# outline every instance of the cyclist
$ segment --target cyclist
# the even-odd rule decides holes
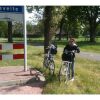
[[[72,62],[71,67],[70,65],[71,69],[71,73],[72,71],[71,76],[71,81],[75,80],[74,79],[74,66],[75,68],[74,64],[75,58],[75,53],[79,53],[80,51],[79,47],[76,45],[75,40],[74,38],[70,38],[70,41],[69,39],[68,43],[64,48],[62,56],[62,60],[64,61],[68,61]],[[70,72],[70,71],[69,70],[69,72]],[[70,76],[69,75],[69,77],[70,77]]]

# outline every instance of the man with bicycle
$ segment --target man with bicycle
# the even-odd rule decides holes
[[[68,61],[72,62],[71,67],[70,65],[71,69],[71,73],[72,71],[71,76],[71,81],[75,80],[74,79],[74,69],[75,65],[74,67],[75,57],[75,53],[79,53],[80,51],[79,47],[76,45],[75,40],[74,38],[70,38],[70,41],[69,39],[68,43],[64,48],[62,56],[62,60],[64,61]],[[70,77],[70,76],[69,75],[69,77]]]

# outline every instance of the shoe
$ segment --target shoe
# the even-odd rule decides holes
[[[69,81],[74,81],[74,78],[73,78]]]

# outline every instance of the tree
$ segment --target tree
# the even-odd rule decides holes
[[[54,36],[59,25],[59,23],[62,17],[62,13],[65,7],[59,6],[43,6],[45,7],[41,6],[33,6],[35,7],[29,6],[30,7],[27,6],[29,12],[32,12],[32,9],[35,13],[34,17],[36,18],[34,18],[33,18],[33,22],[38,21],[37,22],[37,23],[35,27],[35,29],[37,25],[37,28],[42,26],[42,19],[44,23],[44,27],[40,29],[42,29],[44,28],[44,52],[46,53],[47,52],[46,49],[47,47],[50,43],[53,36]],[[43,16],[43,17],[40,16],[44,15]],[[34,20],[35,19],[35,21]]]
[[[47,49],[46,49],[49,45],[50,44],[50,40],[51,28],[52,18],[52,14],[53,6],[46,6],[44,12],[44,53],[47,53]]]
[[[44,10],[44,19],[43,17],[44,23],[44,51],[46,54],[47,50],[46,49],[48,45],[49,45],[52,40],[52,38],[55,34],[58,27],[60,21],[62,17],[61,12],[62,7],[57,6],[59,7],[53,6],[46,6]]]
[[[13,42],[12,37],[12,22],[11,21],[5,22],[6,21],[1,21],[0,24],[0,33],[2,34],[1,37],[4,36],[2,37],[7,37],[8,35],[8,42],[11,43]],[[8,33],[8,34],[7,35],[7,33]]]
[[[62,8],[63,7],[59,7],[62,9],[59,9],[60,14],[62,15],[60,20],[59,23],[59,30],[60,28],[59,35],[59,40],[61,40],[62,36],[62,32],[64,31],[65,32],[64,37],[65,35],[67,39],[68,41],[68,39],[71,35],[77,37],[80,31],[79,30],[80,26],[79,28],[79,24],[78,20],[74,20],[69,17],[68,15],[69,13],[68,12],[70,7],[65,6]],[[58,14],[58,16],[59,16],[59,15]],[[72,15],[71,14],[71,16],[72,16]]]
[[[27,24],[27,29],[28,33],[33,33],[33,26],[29,21]]]
[[[59,23],[59,30],[60,28],[59,35],[59,40],[61,40],[61,36],[63,29],[64,23],[66,23],[66,18],[67,14],[66,16],[67,8],[68,7],[62,7],[64,8],[61,7],[60,11],[58,12],[62,15],[60,20]]]
[[[13,42],[12,37],[12,22],[10,21],[8,21],[8,43],[12,43]]]
[[[13,37],[22,37],[23,35],[23,24],[18,22],[13,22],[13,29],[12,34],[13,32]]]
[[[79,6],[75,7],[77,6],[73,6],[71,7],[70,7],[68,11],[68,15],[71,20],[77,20],[77,19],[81,21],[81,23],[88,24],[89,26],[90,41],[91,42],[95,42],[96,30],[97,27],[100,22],[100,18],[99,20],[100,14],[100,7],[98,6]],[[97,20],[98,18],[98,22]]]
[[[5,21],[0,21],[0,37],[5,37],[3,38],[7,37],[7,30],[8,32],[7,28],[8,30],[7,26],[7,22]]]

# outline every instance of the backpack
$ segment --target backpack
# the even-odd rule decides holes
[[[52,47],[51,45],[50,53],[54,55],[57,54],[57,46],[53,45]]]
[[[62,56],[62,60],[65,61],[73,61],[74,57],[73,58],[73,53],[63,53]]]

